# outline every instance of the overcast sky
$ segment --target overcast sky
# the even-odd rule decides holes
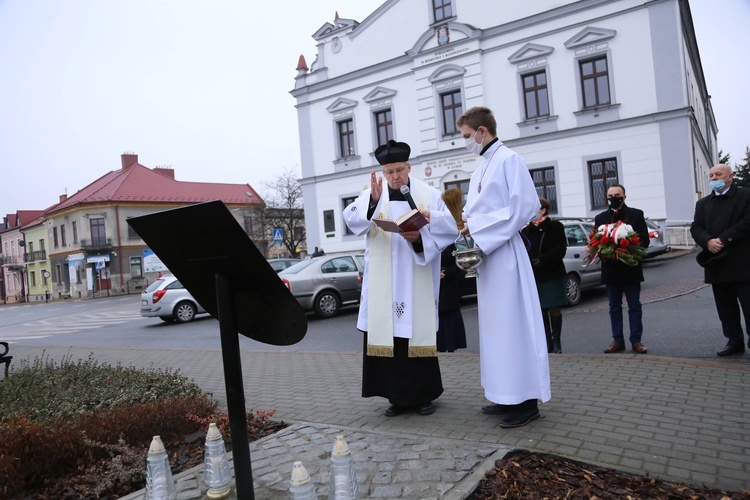
[[[172,166],[179,181],[249,183],[260,192],[284,169],[299,170],[298,132],[295,101],[291,96],[299,55],[304,54],[310,66],[317,52],[311,35],[338,12],[341,17],[361,21],[381,4],[383,0],[289,0],[285,2],[253,2],[246,0],[0,0],[0,216],[26,209],[44,209],[56,203],[63,192],[70,195],[110,171],[118,169],[122,152],[134,152],[145,167]],[[750,71],[744,53],[750,45],[750,0],[690,0],[704,69],[719,129],[718,147],[731,154],[733,162],[740,161],[750,140],[747,124],[750,95],[745,89]]]

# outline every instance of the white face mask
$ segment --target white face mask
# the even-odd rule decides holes
[[[471,152],[479,156],[482,151],[483,147],[482,143],[478,143],[474,140],[479,130],[477,130],[472,138],[465,139],[465,147]]]

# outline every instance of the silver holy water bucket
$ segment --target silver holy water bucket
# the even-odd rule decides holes
[[[483,255],[481,249],[475,245],[474,240],[463,235],[461,235],[454,241],[457,248],[452,254],[458,267],[466,271],[465,278],[473,278],[478,276],[477,267],[483,262]]]

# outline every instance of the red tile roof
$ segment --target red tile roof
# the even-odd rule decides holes
[[[19,210],[16,212],[17,216],[16,226],[24,226],[33,221],[43,216],[46,210]]]
[[[192,204],[221,199],[225,204],[240,205],[255,205],[262,204],[263,200],[249,184],[232,184],[177,181],[162,173],[150,169],[137,162],[126,168],[109,172],[58,204],[49,209],[47,215],[81,204],[95,204],[121,202],[140,203],[165,203]]]

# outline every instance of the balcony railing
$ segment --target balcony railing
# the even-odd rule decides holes
[[[46,250],[40,250],[32,252],[28,252],[24,254],[24,262],[29,262],[42,261],[46,260]]]
[[[112,242],[111,238],[96,238],[94,239],[81,239],[80,242],[81,249],[85,250],[106,249],[112,249]]]
[[[14,265],[19,263],[23,261],[21,256],[13,255],[0,255],[0,265],[5,266],[10,265]]]

